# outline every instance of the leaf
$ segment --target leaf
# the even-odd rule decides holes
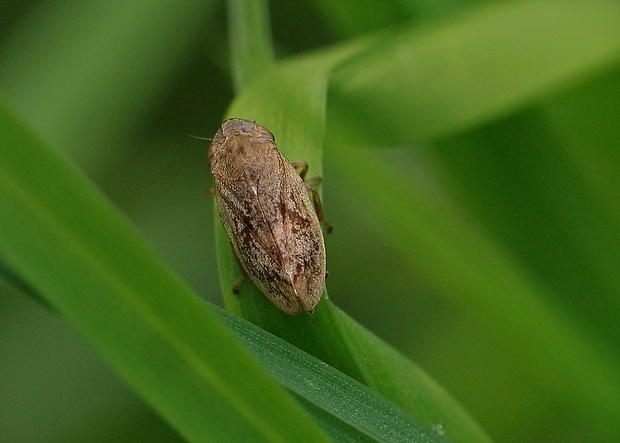
[[[216,312],[224,321],[243,341],[280,382],[295,394],[322,425],[330,430],[330,434],[347,435],[347,441],[360,438],[383,442],[402,442],[406,441],[425,442],[442,441],[443,430],[430,430],[424,426],[415,422],[406,412],[381,399],[361,384],[345,376],[340,372],[282,340],[229,314],[218,310]]]
[[[245,283],[239,296],[232,294],[231,288],[240,274],[226,234],[216,219],[216,236],[222,289],[228,309],[292,343],[386,396],[418,418],[422,417],[429,432],[439,424],[447,430],[446,437],[455,441],[488,441],[488,437],[463,410],[430,379],[386,344],[375,338],[331,304],[326,291],[314,314],[291,316],[280,311],[268,302],[256,287],[249,282]],[[270,129],[275,135],[279,147],[290,160],[301,160],[309,162],[311,174],[320,174],[328,80],[331,70],[340,63],[367,47],[373,40],[362,39],[330,50],[280,63],[268,72],[251,82],[235,100],[226,115],[254,120]],[[405,393],[398,388],[409,386]]]
[[[78,173],[65,165],[4,108],[0,108],[0,206],[3,212],[0,222],[0,256],[56,309],[75,328],[79,331],[116,371],[186,438],[191,441],[217,440],[222,441],[328,441],[325,435],[218,320],[203,307],[197,297],[159,262],[95,188]]]
[[[334,119],[329,136],[336,143],[356,143],[368,146],[390,146],[427,140],[448,135],[502,116],[526,106],[543,95],[548,96],[617,61],[620,57],[620,4],[609,0],[585,1],[530,0],[515,2],[496,2],[468,11],[451,20],[420,28],[409,26],[377,36],[371,47],[341,64],[331,76],[329,117]],[[351,126],[344,133],[343,126]]]
[[[268,16],[268,6],[264,0],[247,1],[243,0],[227,0],[228,12],[232,71],[234,79],[235,89],[238,93],[251,81],[266,71],[272,66],[274,58]]]

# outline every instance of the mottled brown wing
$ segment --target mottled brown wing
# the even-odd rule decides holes
[[[242,180],[217,188],[218,203],[223,223],[227,230],[236,254],[245,271],[260,289],[279,307],[287,312],[296,313],[301,311],[290,277],[284,266],[285,257],[282,250],[283,241],[280,237],[283,217],[286,210],[280,203],[280,194],[281,184],[273,180],[280,180],[281,174],[247,176]]]
[[[285,256],[285,270],[292,278],[294,287],[300,303],[304,309],[308,311],[312,310],[320,298],[323,290],[325,277],[325,250],[321,226],[312,203],[308,194],[306,184],[298,174],[288,174],[282,187],[283,191],[281,198],[287,204],[287,209],[284,213],[283,222],[287,243],[283,248]],[[294,170],[288,162],[286,166]]]

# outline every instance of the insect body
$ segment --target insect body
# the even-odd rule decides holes
[[[271,301],[284,312],[295,314],[305,311],[312,311],[320,299],[325,283],[325,247],[319,219],[311,201],[307,185],[290,162],[279,152],[273,135],[265,128],[247,120],[231,119],[225,121],[214,137],[208,152],[208,160],[215,182],[215,194],[221,220],[229,236],[235,253],[244,271]],[[315,190],[315,202],[320,204]]]

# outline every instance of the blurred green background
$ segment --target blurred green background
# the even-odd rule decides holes
[[[327,128],[332,135],[324,153],[323,200],[334,233],[327,238],[330,299],[359,322],[403,352],[441,383],[498,442],[537,441],[610,441],[617,429],[599,429],[608,417],[596,419],[599,405],[617,402],[618,380],[606,392],[603,381],[612,367],[620,380],[620,194],[620,77],[618,52],[609,51],[569,75],[558,73],[543,87],[489,114],[429,133],[413,143],[387,143],[384,149],[337,145],[338,117],[328,113]],[[4,1],[0,18],[0,95],[47,142],[86,173],[120,209],[170,266],[206,300],[221,305],[213,236],[213,200],[207,193],[212,182],[206,163],[207,143],[187,136],[212,137],[233,97],[224,1],[190,1],[111,2],[44,1]],[[137,398],[56,315],[3,280],[0,284],[0,442],[173,441],[181,440]],[[271,0],[270,5],[273,40],[279,59],[402,25],[424,30],[451,26],[449,22],[491,2],[403,0],[350,2]],[[565,335],[581,345],[565,361],[575,363],[589,350],[604,367],[572,368],[552,352],[554,341],[538,343],[548,326],[551,338]],[[479,77],[491,80],[518,69],[519,61],[494,70],[480,63]],[[573,379],[592,377],[592,398],[583,399],[589,383],[567,390]],[[359,126],[372,125],[373,117],[360,111]],[[461,72],[457,64],[449,75],[458,86]],[[554,43],[528,35],[532,45],[550,45]],[[425,116],[405,115],[417,127]],[[562,2],[555,2],[554,14],[563,15]],[[407,230],[408,222],[419,231],[416,237]],[[378,130],[375,138],[392,138]],[[532,78],[541,66],[531,65]]]

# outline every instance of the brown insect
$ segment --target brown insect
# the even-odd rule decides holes
[[[215,194],[221,220],[229,236],[235,253],[244,271],[271,301],[284,312],[296,315],[304,310],[311,312],[319,301],[324,288],[326,272],[325,247],[320,224],[321,220],[331,233],[331,226],[323,220],[320,201],[317,191],[310,183],[319,183],[320,179],[303,180],[308,169],[307,164],[294,164],[300,168],[300,172],[278,151],[273,134],[265,128],[253,122],[240,119],[227,119],[214,136],[208,152],[208,161],[215,183]],[[233,287],[237,290],[244,276]]]

